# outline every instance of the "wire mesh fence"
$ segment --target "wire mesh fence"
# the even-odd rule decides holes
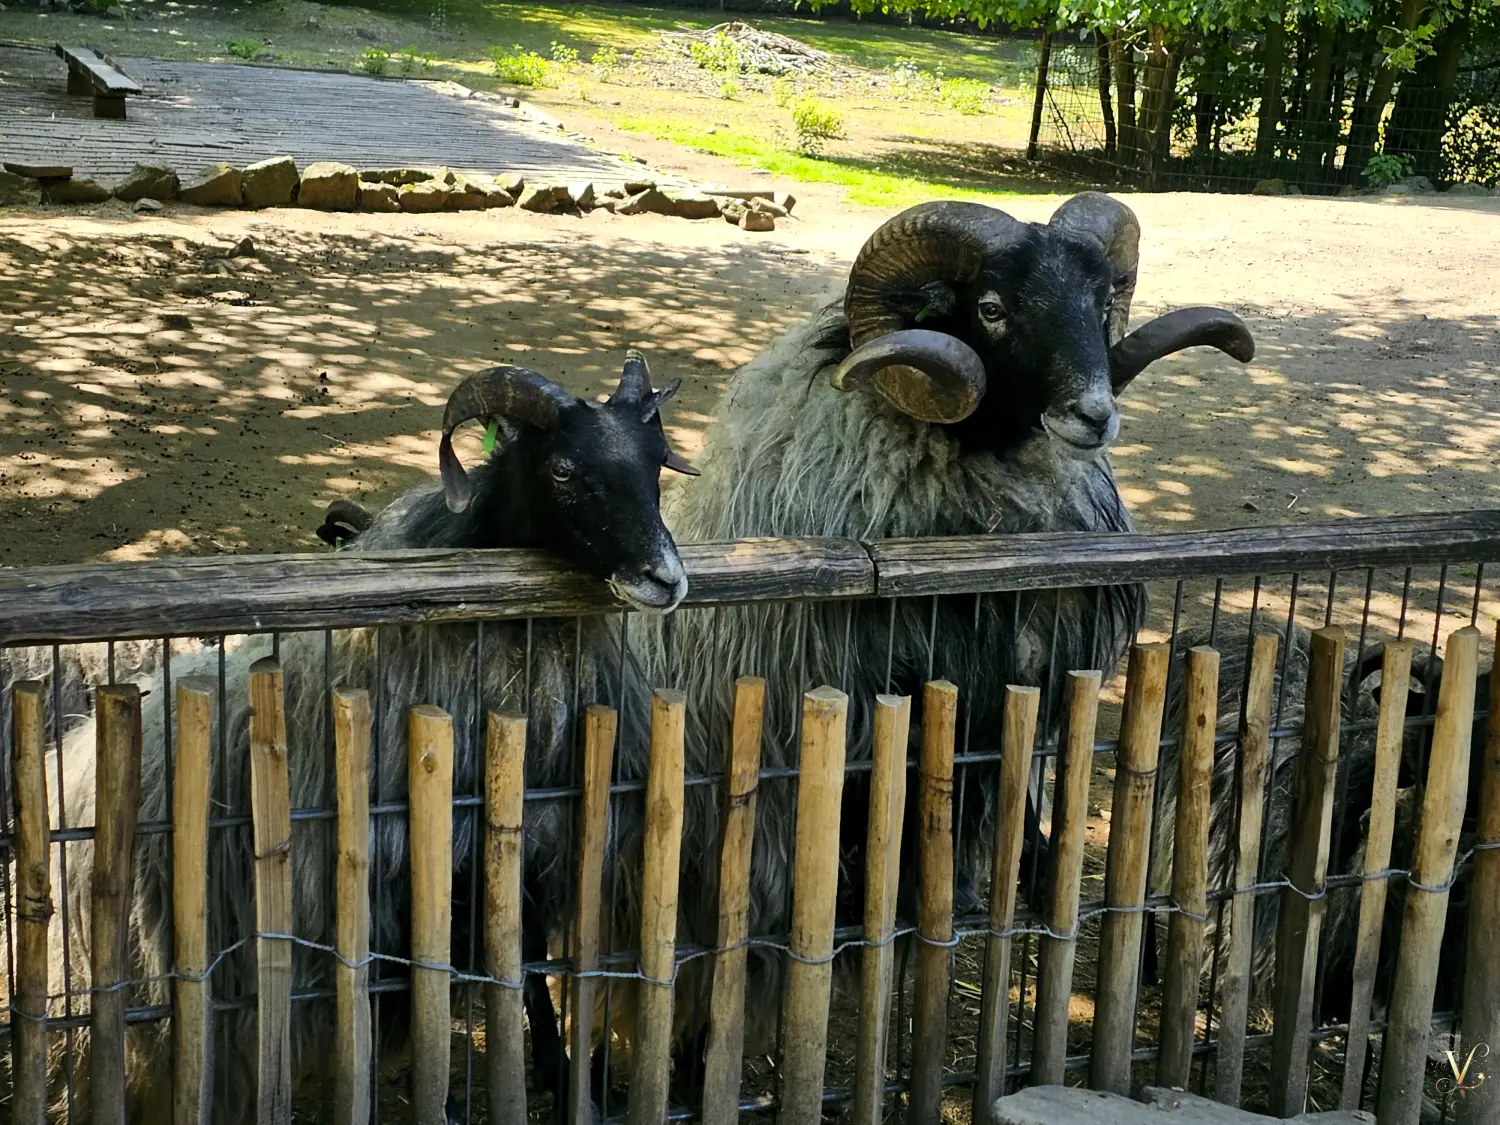
[[[1493,623],[1500,610],[1500,513],[1243,533],[1029,537],[857,545],[826,541],[685,548],[694,593],[665,619],[611,612],[598,593],[531,560],[445,554],[443,559],[206,562],[191,589],[147,566],[11,572],[0,586],[6,863],[3,883],[12,1120],[521,1120],[527,1116],[727,1120],[743,1112],[806,1120],[846,1107],[859,1122],[967,1111],[1024,1082],[1179,1085],[1255,1109],[1367,1105],[1402,1121],[1437,1097],[1427,1057],[1446,1035],[1493,1041],[1498,957],[1473,935],[1496,917],[1494,797],[1481,808]]]

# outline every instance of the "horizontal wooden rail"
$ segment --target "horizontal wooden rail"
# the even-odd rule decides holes
[[[893,540],[864,544],[844,539],[763,539],[684,545],[680,551],[691,582],[687,606],[774,600],[920,596],[1358,568],[1500,561],[1500,510],[1368,518],[1311,526],[1142,534],[1069,533]],[[348,627],[367,625],[605,613],[619,606],[603,585],[535,551],[428,550],[358,554],[227,556],[0,570],[0,645]]]

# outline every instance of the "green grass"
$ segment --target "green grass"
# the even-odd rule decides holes
[[[641,133],[707,154],[727,158],[740,165],[798,181],[835,184],[846,188],[851,203],[888,208],[906,206],[937,198],[1006,198],[1020,193],[886,170],[869,161],[850,158],[817,158],[801,156],[785,150],[773,143],[738,131],[718,129],[711,133],[704,128],[663,117],[626,117],[615,123],[625,131]]]

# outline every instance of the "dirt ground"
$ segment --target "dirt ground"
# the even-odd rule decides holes
[[[504,357],[536,367],[581,395],[608,391],[627,346],[646,349],[657,377],[685,379],[668,419],[675,441],[691,457],[729,374],[826,293],[836,291],[858,246],[887,213],[840,203],[838,189],[811,187],[776,233],[754,237],[722,223],[596,214],[580,219],[515,212],[425,216],[207,212],[176,205],[159,217],[134,216],[122,207],[0,213],[0,566],[222,552],[312,550],[322,507],[339,495],[379,504],[433,472],[441,404],[463,374]],[[1500,505],[1500,320],[1500,202],[1133,195],[1144,233],[1137,316],[1188,303],[1220,302],[1247,317],[1260,352],[1244,369],[1211,352],[1161,362],[1130,390],[1116,463],[1128,503],[1143,528],[1256,524]],[[734,171],[664,144],[643,156],[705,177]],[[1016,216],[1044,219],[1058,197],[1017,198]],[[258,245],[255,257],[224,259],[224,250],[247,233]]]

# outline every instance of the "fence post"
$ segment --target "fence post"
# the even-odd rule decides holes
[[[249,726],[254,850],[257,939],[259,1046],[257,1112],[258,1125],[290,1125],[292,1069],[290,1042],[292,943],[284,935],[289,935],[293,927],[289,774],[282,671],[278,662],[267,657],[252,665],[249,675]]]
[[[790,948],[792,958],[785,987],[783,1015],[782,1097],[778,1120],[783,1125],[820,1125],[831,983],[835,901],[837,896],[838,834],[845,759],[846,694],[827,686],[804,694],[794,861],[794,883]]]
[[[1363,869],[1364,876],[1376,876],[1388,869],[1395,823],[1396,792],[1403,745],[1413,646],[1410,641],[1389,642],[1384,649],[1371,800]],[[1340,1105],[1345,1110],[1359,1109],[1363,1095],[1370,1020],[1383,929],[1389,879],[1367,877],[1360,889],[1360,902],[1352,976],[1350,1015]]]
[[[1270,1090],[1274,1114],[1283,1117],[1298,1116],[1305,1108],[1309,1069],[1315,975],[1322,919],[1325,911],[1325,880],[1330,847],[1332,810],[1339,749],[1340,705],[1345,634],[1342,628],[1330,626],[1312,632],[1301,753],[1296,763],[1295,796],[1288,832],[1290,859],[1286,875],[1291,885],[1282,892],[1276,940],[1276,965]]]
[[[48,939],[53,907],[50,879],[50,830],[45,761],[46,687],[40,682],[15,683],[11,691],[13,736],[12,749],[15,814],[16,882],[16,995],[10,1024],[14,1042],[12,1119],[16,1125],[43,1125],[46,1119],[47,1091]]]
[[[910,729],[910,698],[877,695],[873,723],[873,766],[866,854],[864,935],[869,944],[863,952],[852,1115],[853,1125],[881,1125],[884,1115],[889,1017],[895,951],[893,947],[905,801],[908,744]]]
[[[1466,1051],[1480,1043],[1488,1045],[1491,1067],[1500,1051],[1500,947],[1493,938],[1500,921],[1500,671],[1490,671],[1489,715],[1483,752],[1483,782],[1479,812],[1479,826],[1469,904],[1462,1033]],[[1474,1125],[1500,1125],[1500,1092],[1491,1087],[1474,1100]]]
[[[172,796],[173,830],[172,834],[174,923],[175,999],[172,1031],[175,1042],[174,1125],[201,1125],[211,1120],[212,1068],[210,1064],[213,1029],[208,980],[207,891],[208,825],[210,793],[210,761],[217,696],[217,682],[206,678],[189,678],[177,682],[175,707],[176,731]]]
[[[133,898],[135,839],[140,807],[142,738],[140,689],[136,686],[115,684],[96,689],[97,730],[96,743],[96,798],[93,877],[91,891],[91,954],[93,987],[91,1029],[92,1074],[91,1079],[92,1121],[99,1125],[126,1125],[125,1013],[126,985],[129,979],[128,948],[129,922]]]
[[[1068,676],[1068,711],[1060,745],[1062,760],[1058,768],[1054,809],[1048,903],[1044,918],[1048,932],[1039,939],[1034,1043],[1031,1077],[1032,1085],[1062,1085],[1065,1072],[1072,980],[1079,924],[1079,904],[1089,792],[1101,675],[1098,671],[1069,671]]]
[[[947,1049],[947,1013],[952,955],[953,862],[952,797],[958,688],[948,681],[937,681],[925,684],[921,727],[922,739],[918,779],[918,856],[919,888],[912,1029],[913,1058],[908,1116],[915,1122],[939,1122],[941,1118],[943,1064]]]
[[[342,962],[334,965],[336,1016],[335,1040],[334,1107],[335,1125],[370,1125],[372,1047],[371,1014],[368,994],[370,909],[369,864],[370,820],[369,804],[372,721],[368,691],[336,688],[332,694],[336,771],[336,947]]]
[[[1466,802],[1475,697],[1479,631],[1471,626],[1456,631],[1448,638],[1420,822],[1408,886],[1382,1055],[1376,1113],[1381,1125],[1416,1125],[1420,1117],[1425,1086],[1425,1063],[1431,1035],[1431,1015],[1449,895]]]
[[[1139,985],[1140,950],[1151,831],[1152,806],[1171,649],[1168,644],[1136,644],[1131,649],[1119,742],[1106,867],[1105,913],[1102,920],[1098,952],[1098,990],[1090,1065],[1090,1088],[1128,1095],[1130,1091],[1136,1002]]]
[[[684,693],[660,688],[653,694],[650,758],[646,798],[640,950],[641,985],[628,1115],[629,1125],[660,1125],[666,1118],[670,1074],[677,909],[684,794]]]
[[[446,1125],[446,1103],[449,1085],[451,1022],[451,978],[447,967],[451,956],[452,898],[452,784],[454,737],[452,717],[433,705],[416,705],[408,713],[410,852],[411,856],[412,960],[434,967],[413,966],[411,973],[413,1119],[417,1125]]]
[[[706,1051],[702,1125],[736,1125],[742,1072],[745,1005],[746,940],[748,929],[750,863],[754,833],[765,698],[765,679],[746,676],[735,681],[730,751],[726,781],[725,814],[719,861],[719,912],[712,996]]]
[[[980,1034],[977,1055],[977,1071],[972,1108],[972,1121],[988,1121],[992,1103],[1004,1094],[1006,1035],[1010,972],[1010,950],[1022,850],[1025,806],[1040,698],[1039,688],[1008,685],[1005,689],[1001,762],[992,868],[992,891],[982,990]]]
[[[527,1118],[523,1015],[523,959],[521,939],[524,773],[527,721],[520,713],[491,711],[487,715],[485,877],[485,945],[488,974],[505,984],[485,986],[487,1119],[495,1125],[525,1125]]]
[[[1167,945],[1162,987],[1161,1044],[1157,1080],[1159,1086],[1187,1088],[1191,1073],[1207,911],[1207,851],[1214,744],[1217,720],[1219,653],[1208,647],[1194,647],[1187,655],[1184,713],[1179,760],[1180,772],[1174,834],[1172,884],[1174,907],[1167,924]]]
[[[573,1125],[589,1125],[594,1119],[590,1075],[590,1057],[594,1011],[595,977],[583,975],[599,970],[603,859],[607,843],[611,775],[618,719],[616,711],[598,704],[589,706],[585,713],[584,767],[578,848],[578,891],[571,1017],[567,1120]]]
[[[1273,690],[1280,635],[1265,631],[1254,636],[1240,723],[1239,742],[1241,756],[1234,880],[1235,895],[1230,908],[1230,939],[1224,963],[1218,1049],[1215,1065],[1215,1099],[1236,1108],[1240,1104],[1258,899],[1247,890],[1257,882],[1266,787],[1270,771],[1270,733]]]
[[[1043,32],[1039,48],[1035,93],[1026,156],[1027,161],[1035,161],[1038,150],[1040,130],[1048,82],[1053,32],[1054,15],[1050,11],[1043,25]]]

